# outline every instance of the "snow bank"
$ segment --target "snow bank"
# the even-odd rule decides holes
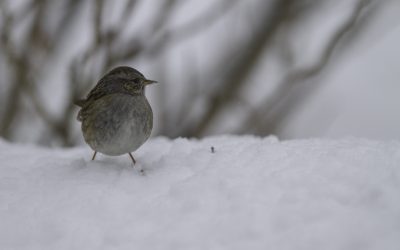
[[[99,155],[96,161],[90,162],[91,151],[86,147],[69,150],[52,150],[23,145],[15,145],[0,141],[0,249],[229,249],[364,249],[400,249],[400,142],[381,142],[350,138],[341,140],[302,140],[281,142],[272,137],[266,138],[225,136],[209,138],[200,141],[183,139],[171,140],[157,138],[150,141],[135,153],[136,159],[146,171],[146,176],[141,176],[133,170],[128,156],[108,157]]]

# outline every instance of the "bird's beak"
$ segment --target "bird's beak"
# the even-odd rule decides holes
[[[146,79],[144,82],[145,85],[149,85],[155,83],[157,83],[157,81],[151,80]]]

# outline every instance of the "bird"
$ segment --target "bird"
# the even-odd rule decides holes
[[[81,128],[84,139],[94,152],[92,158],[94,160],[98,152],[110,156],[116,156],[128,154],[135,166],[136,161],[132,154],[136,150],[145,143],[150,136],[153,126],[153,111],[145,95],[145,87],[151,84],[157,83],[157,81],[146,79],[144,75],[134,68],[126,66],[120,66],[111,70],[103,76],[85,98],[75,102],[80,108],[76,119],[81,122]]]

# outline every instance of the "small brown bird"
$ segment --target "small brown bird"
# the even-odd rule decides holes
[[[151,133],[153,125],[153,114],[152,109],[144,93],[145,86],[157,82],[155,81],[146,79],[140,72],[135,69],[126,66],[122,66],[113,69],[101,78],[97,84],[90,92],[85,99],[77,101],[76,104],[81,107],[77,119],[82,122],[81,126],[85,142],[95,151],[91,160],[95,159],[97,152],[112,156],[116,156],[128,153],[134,165],[136,162],[131,153],[139,148],[149,137]]]

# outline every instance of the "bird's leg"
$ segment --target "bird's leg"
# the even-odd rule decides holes
[[[131,153],[128,153],[134,165],[136,164],[136,162],[134,158]]]
[[[134,168],[138,168],[137,169],[141,175],[144,175],[145,173],[143,169],[141,167],[135,167],[136,161],[132,155],[131,153],[128,153],[133,163],[134,167]]]
[[[92,156],[92,161],[95,159],[97,152],[98,151],[94,151],[93,158]]]

